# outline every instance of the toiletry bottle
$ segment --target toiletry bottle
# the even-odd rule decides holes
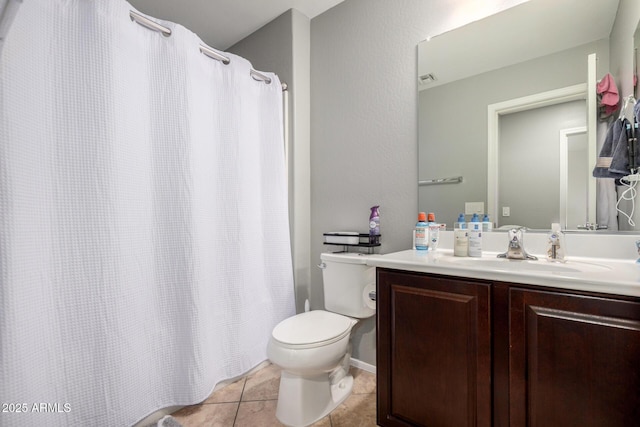
[[[428,225],[426,221],[427,218],[425,212],[420,212],[418,216],[418,221],[415,227],[415,250],[428,250]]]
[[[378,243],[379,238],[380,234],[380,229],[379,206],[371,206],[371,212],[369,220],[369,239],[370,243]]]
[[[468,255],[471,257],[482,257],[482,224],[479,219],[478,215],[474,213],[472,218],[468,225],[469,228],[468,232],[469,232]]]
[[[439,241],[440,224],[436,223],[435,218],[435,213],[429,213],[427,217],[428,225],[428,236],[429,240],[428,241],[429,249],[433,251],[437,249]]]
[[[547,260],[554,262],[565,262],[565,249],[564,234],[561,230],[560,223],[553,223],[552,226],[551,231],[548,236],[547,251]]]
[[[458,218],[457,220],[454,224],[454,230],[459,229],[465,229],[468,227],[467,226],[464,214],[460,213]]]
[[[490,220],[488,214],[485,214],[482,221],[482,231],[484,232],[488,232],[492,231],[493,225],[493,224]]]
[[[468,247],[469,243],[468,236],[468,229],[454,229],[454,256],[463,257],[468,256]]]
[[[433,212],[429,212],[427,216],[427,221],[428,225],[435,225],[435,215]]]

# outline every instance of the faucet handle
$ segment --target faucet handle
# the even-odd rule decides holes
[[[515,227],[509,230],[509,240],[512,241],[515,239],[518,241],[521,241],[523,237],[524,232],[526,229],[526,227]]]

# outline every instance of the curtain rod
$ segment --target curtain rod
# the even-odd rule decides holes
[[[170,28],[163,26],[144,16],[133,11],[130,11],[130,19],[146,28],[160,33],[164,36],[167,37],[171,36],[172,32]],[[226,65],[231,62],[230,58],[219,53],[210,47],[203,44],[200,44],[199,48],[201,53],[211,58],[219,61]],[[255,80],[265,82],[267,85],[271,83],[272,79],[266,75],[252,68],[251,67],[250,72],[251,77]],[[282,83],[282,90],[285,91],[288,89],[286,83]]]
[[[161,25],[149,19],[148,18],[133,11],[130,11],[130,19],[145,27],[149,29],[160,33],[164,36],[167,37],[171,36],[172,33],[170,28]]]

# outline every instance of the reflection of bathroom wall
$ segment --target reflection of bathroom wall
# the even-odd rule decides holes
[[[633,52],[634,34],[639,25],[640,17],[640,2],[637,0],[620,0],[618,11],[612,30],[610,38],[611,42],[611,51],[610,56],[611,68],[611,72],[617,84],[622,96],[633,94],[633,84],[632,80],[633,66]]]
[[[500,138],[498,206],[498,217],[494,219],[499,225],[525,225],[530,228],[539,229],[549,229],[552,222],[560,222],[560,129],[586,126],[586,104],[584,99],[500,116],[499,125]],[[505,218],[501,215],[503,206],[510,207],[510,216]],[[586,175],[587,167],[585,163],[581,171]]]
[[[567,143],[568,154],[567,159],[568,163],[567,208],[567,228],[574,229],[578,225],[583,225],[588,222],[586,212],[588,197],[587,187],[590,176],[585,173],[585,167],[588,163],[588,141],[586,132],[581,134],[569,135]]]
[[[633,62],[634,34],[639,25],[640,17],[640,3],[636,0],[620,0],[619,9],[614,24],[611,35],[611,54],[610,58],[611,64],[611,72],[618,86],[620,94],[624,97],[633,93]],[[631,214],[633,208],[634,214],[632,218],[636,225],[635,227],[631,226],[625,217],[619,213],[618,218],[619,230],[637,230],[640,226],[640,197],[636,197],[635,207],[632,206],[630,202],[624,201],[620,202],[620,208],[626,212]],[[620,186],[618,188],[618,198],[626,188]]]
[[[463,175],[465,181],[461,184],[419,186],[419,211],[436,211],[436,216],[449,225],[464,208],[464,201],[487,201],[487,105],[546,91],[585,82],[587,78],[587,55],[594,52],[598,55],[598,75],[604,74],[608,68],[608,40],[601,40],[558,53],[419,92],[419,179],[424,179]]]

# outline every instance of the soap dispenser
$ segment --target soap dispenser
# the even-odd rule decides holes
[[[548,236],[547,249],[547,257],[548,261],[555,262],[565,262],[565,245],[564,234],[561,230],[560,223],[552,223],[551,231]]]

